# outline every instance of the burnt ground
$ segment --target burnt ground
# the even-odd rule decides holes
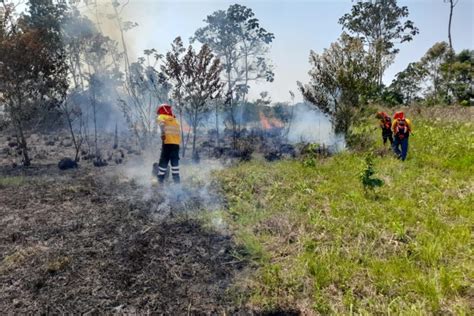
[[[0,167],[0,177],[14,180],[0,183],[0,310],[1,314],[76,313],[98,314],[111,313],[196,314],[254,314],[237,306],[228,293],[236,277],[245,267],[245,263],[236,259],[235,254],[239,249],[234,245],[230,234],[206,227],[195,217],[184,212],[202,207],[198,197],[189,199],[187,203],[171,203],[169,214],[156,217],[159,206],[166,202],[157,189],[146,194],[143,188],[132,180],[124,180],[110,173],[110,168],[83,167],[60,172],[55,164],[36,166],[27,169]]]

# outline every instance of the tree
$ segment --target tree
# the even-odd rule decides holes
[[[422,89],[421,84],[425,75],[425,71],[419,62],[413,62],[408,65],[406,69],[396,74],[395,78],[389,88],[389,91],[393,92],[396,95],[400,96],[400,102],[404,104],[409,105],[416,96],[420,93]]]
[[[87,62],[86,80],[88,85],[87,90],[83,92],[88,96],[89,100],[88,106],[92,111],[92,120],[94,132],[94,140],[95,158],[99,163],[101,160],[101,154],[98,145],[98,128],[101,122],[98,123],[100,110],[111,109],[110,104],[119,100],[119,94],[116,88],[120,85],[122,76],[120,72],[115,66],[115,62],[109,57],[117,51],[109,51],[114,42],[109,38],[97,32],[90,40],[86,47],[85,58]],[[85,140],[91,148],[87,137]]]
[[[65,8],[61,1],[57,5],[51,0],[30,0],[28,4],[28,13],[17,19],[13,17],[12,6],[8,6],[2,1],[5,10],[0,37],[0,95],[6,111],[16,131],[19,144],[22,152],[24,165],[29,167],[30,161],[25,134],[30,123],[37,117],[41,109],[58,107],[64,100],[68,86],[67,75],[67,68],[64,58],[64,49],[61,39],[60,24],[64,15]]]
[[[141,57],[135,62],[130,65],[128,83],[124,85],[125,89],[127,93],[127,97],[121,98],[120,101],[122,110],[131,129],[139,141],[142,150],[149,146],[157,131],[155,120],[157,106],[162,103],[167,102],[169,92],[171,89],[171,85],[168,81],[164,72],[160,71],[159,67],[159,63],[163,56],[157,53],[155,49],[144,50],[145,57]]]
[[[81,108],[77,105],[75,101],[83,96],[81,92],[73,91],[75,92],[69,93],[67,97],[61,105],[61,110],[65,117],[75,150],[75,154],[74,161],[77,162],[79,161],[79,155],[84,139],[84,119],[83,114]]]
[[[447,2],[449,2],[450,6],[450,10],[448,26],[448,32],[449,46],[452,50],[453,49],[452,42],[451,31],[452,19],[454,7],[456,6],[459,0],[444,0],[445,4]]]
[[[74,88],[83,90],[87,87],[86,77],[83,64],[89,60],[86,56],[88,50],[90,50],[90,45],[93,41],[94,37],[98,34],[98,31],[91,20],[81,14],[77,8],[72,7],[61,26],[62,30],[62,35],[70,77],[74,84]]]
[[[251,9],[242,5],[234,4],[229,7],[226,11],[220,10],[215,12],[207,17],[205,21],[207,25],[198,29],[192,39],[208,45],[217,55],[222,61],[224,69],[224,80],[227,86],[227,97],[232,123],[234,148],[236,145],[236,140],[238,120],[236,110],[236,101],[240,100],[245,103],[249,88],[249,83],[263,79],[270,82],[273,81],[274,75],[272,68],[266,57],[269,48],[269,44],[273,41],[274,35],[263,28]]]
[[[445,63],[441,65],[441,73],[444,79],[443,80],[447,82],[448,89],[448,93],[454,97],[458,103],[466,105],[470,104],[474,98],[474,92],[472,84],[472,79],[474,76],[474,50],[464,50],[449,59]]]
[[[396,0],[376,0],[374,1],[360,1],[353,5],[351,12],[346,14],[340,18],[339,22],[345,29],[359,37],[368,45],[370,51],[374,57],[374,63],[377,70],[376,77],[377,83],[381,86],[384,72],[393,60],[394,56],[398,53],[399,49],[395,48],[395,44],[411,41],[415,35],[419,32],[412,21],[407,19],[409,12],[407,6],[399,7]]]
[[[210,109],[208,101],[219,97],[221,93],[223,85],[220,80],[222,68],[219,58],[215,57],[208,45],[203,45],[197,54],[190,45],[184,53],[181,39],[176,39],[173,44],[175,52],[182,52],[184,55],[180,53],[176,54],[169,52],[166,57],[166,72],[179,86],[179,91],[185,111],[189,116],[193,134],[192,147],[192,156],[194,160],[197,156],[196,146],[197,136],[197,131],[202,119],[202,115]]]
[[[315,105],[323,112],[329,115],[332,119],[336,132],[340,132],[347,133],[351,124],[354,110],[358,108],[364,104],[364,96],[369,95],[374,88],[373,78],[374,74],[377,70],[367,65],[373,65],[373,59],[364,49],[363,43],[361,39],[352,37],[343,33],[338,41],[331,44],[330,48],[324,50],[323,54],[318,54],[313,51],[310,52],[310,61],[312,68],[309,73],[311,79],[310,83],[305,85],[298,83],[300,89],[305,99]]]
[[[446,83],[444,79],[441,74],[441,65],[451,58],[453,53],[446,42],[440,42],[434,44],[425,54],[420,61],[420,65],[424,70],[424,74],[427,79],[431,81],[430,89],[429,93],[432,97],[436,99],[440,96],[447,96]],[[442,88],[445,91],[441,91]]]
[[[174,105],[178,112],[180,121],[181,141],[182,142],[181,149],[182,156],[185,157],[186,147],[186,141],[185,141],[183,125],[184,121],[184,112],[185,108],[183,102],[184,88],[185,90],[184,81],[183,66],[181,61],[182,55],[186,50],[182,41],[181,37],[177,37],[171,45],[172,47],[171,51],[166,54],[165,63],[162,67],[162,71],[168,76],[168,80],[172,82],[173,85],[171,93],[172,98],[175,100]],[[217,107],[216,109],[216,118],[217,116]]]
[[[124,68],[126,81],[125,84],[127,84],[129,79],[131,75],[130,64],[127,45],[125,39],[125,32],[139,25],[134,22],[128,21],[124,21],[122,15],[123,9],[130,3],[127,0],[122,6],[118,0],[111,0],[111,5],[113,10],[112,14],[107,15],[108,19],[115,20],[117,27],[120,32],[120,38],[122,46],[123,52]]]

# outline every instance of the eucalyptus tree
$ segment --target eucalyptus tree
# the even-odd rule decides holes
[[[374,64],[377,70],[376,77],[376,82],[381,86],[384,72],[393,61],[394,57],[399,51],[395,44],[411,41],[419,31],[412,21],[408,19],[409,11],[407,6],[399,6],[396,0],[371,0],[367,1],[359,1],[353,5],[351,12],[344,15],[339,19],[339,23],[343,26],[343,29],[360,38],[368,47],[374,58]]]
[[[449,3],[450,9],[449,19],[448,26],[448,32],[449,46],[452,50],[453,49],[452,42],[451,32],[452,20],[453,15],[454,7],[458,4],[459,0],[444,0],[445,3]]]
[[[229,107],[233,130],[234,146],[236,145],[237,126],[238,122],[236,106],[239,100],[245,102],[251,82],[262,80],[272,82],[274,78],[271,64],[267,57],[270,45],[274,38],[274,34],[262,27],[251,8],[237,4],[233,4],[226,10],[217,10],[203,21],[207,24],[196,31],[192,39],[208,45],[217,55],[223,63],[223,79],[227,87],[227,100],[225,104]]]

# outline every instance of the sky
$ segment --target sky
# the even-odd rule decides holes
[[[311,68],[308,60],[310,50],[320,53],[339,37],[343,29],[338,23],[339,18],[350,10],[354,3],[350,0],[252,0],[248,1],[206,0],[175,0],[171,1],[151,0],[130,0],[129,4],[124,8],[123,13],[127,19],[139,23],[138,27],[126,33],[127,41],[134,57],[141,56],[144,49],[155,48],[161,53],[166,53],[175,37],[181,36],[186,44],[197,28],[205,25],[203,20],[214,11],[227,9],[230,4],[238,3],[251,8],[263,27],[276,35],[268,56],[274,65],[275,79],[272,83],[252,83],[249,95],[251,99],[257,98],[261,91],[268,91],[273,101],[290,101],[290,89],[296,93],[296,101],[303,100],[297,89],[296,81],[309,82],[308,70]],[[411,62],[419,60],[435,42],[448,41],[448,31],[449,5],[442,0],[399,0],[399,5],[408,6],[410,18],[421,31],[413,41],[399,45],[400,51],[394,62],[386,72],[384,78],[384,83],[389,84],[395,75]],[[474,0],[460,0],[454,10],[452,29],[453,46],[456,51],[463,49],[474,49]],[[105,26],[104,31],[114,33],[114,28]],[[105,3],[111,3],[107,0],[101,0]]]

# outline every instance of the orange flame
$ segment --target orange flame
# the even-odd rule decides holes
[[[275,118],[268,118],[263,114],[265,113],[260,112],[260,120],[262,127],[262,128],[266,130],[276,128],[282,128],[284,127],[284,123],[281,121]]]
[[[267,117],[265,117],[265,116],[261,111],[260,113],[260,119],[262,126],[263,129],[271,129],[271,125]]]

